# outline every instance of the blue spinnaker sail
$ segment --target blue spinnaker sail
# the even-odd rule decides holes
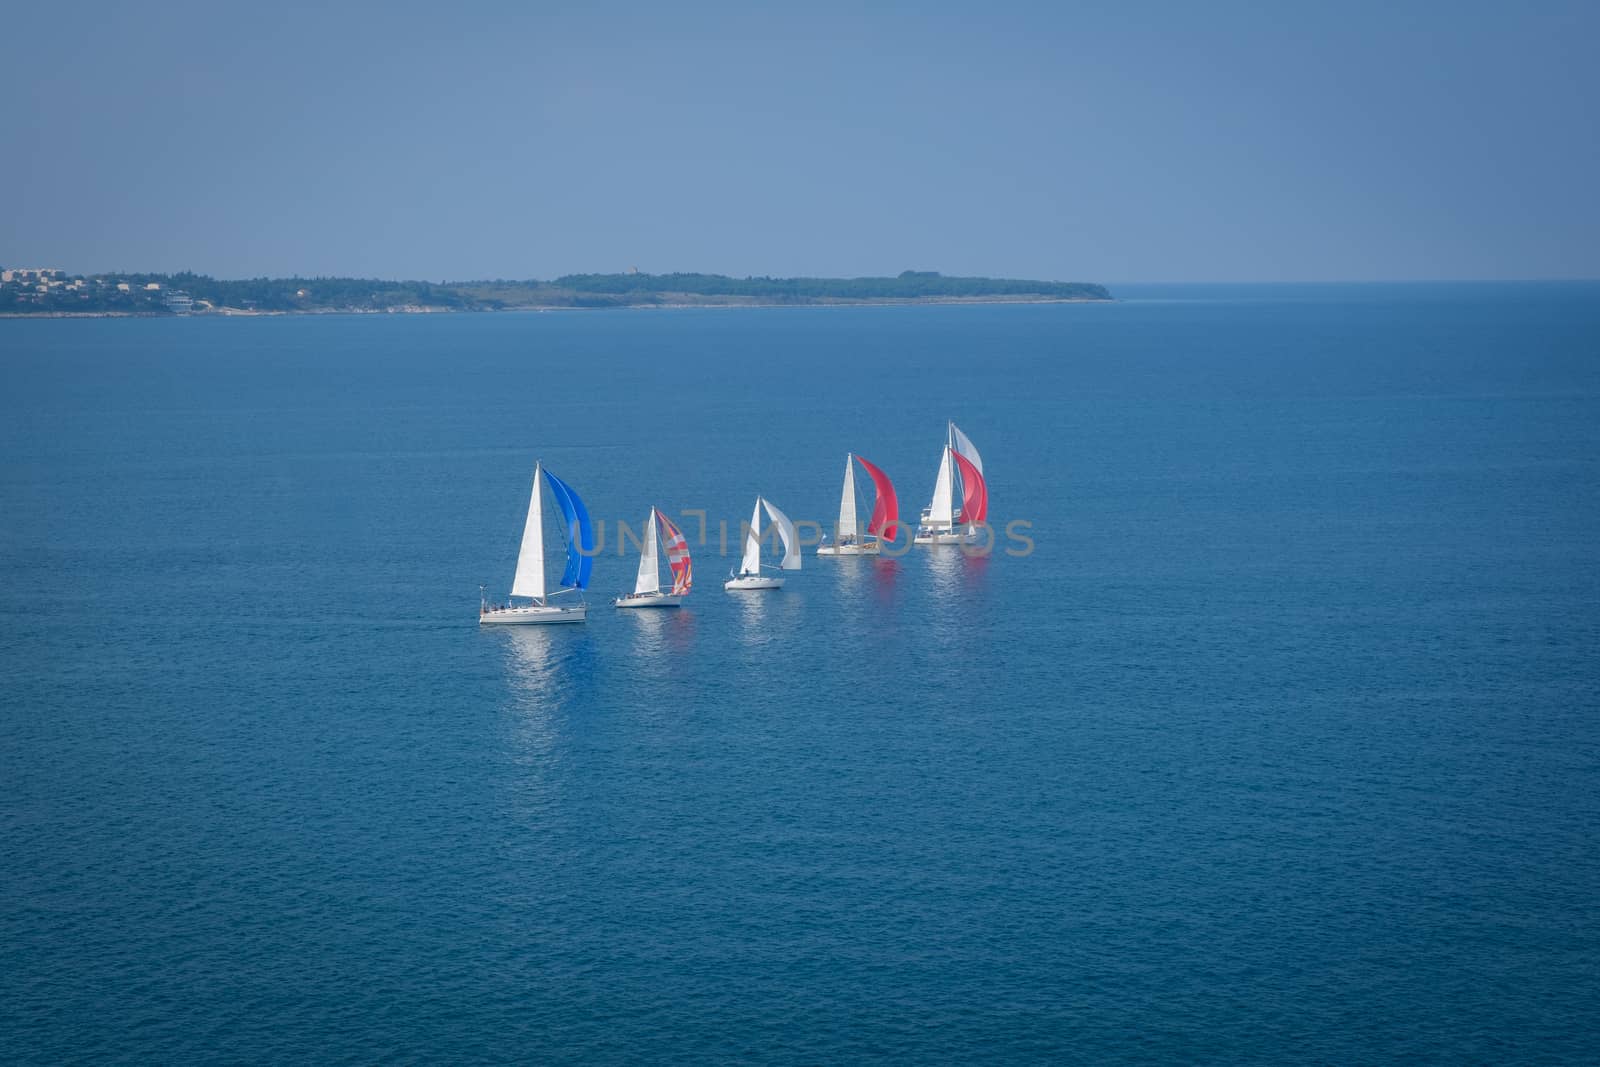
[[[563,481],[546,469],[544,473],[565,519],[566,527],[567,563],[561,582],[561,586],[585,589],[589,582],[594,552],[594,535],[593,526],[586,508],[576,493]]]

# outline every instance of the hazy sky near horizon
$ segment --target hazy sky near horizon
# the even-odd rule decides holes
[[[543,5],[537,3],[200,5],[181,2],[11,6],[0,23],[0,65],[7,71],[0,263],[88,271],[188,269],[225,277],[302,273],[439,279],[521,278],[628,269],[784,275],[888,275],[905,269],[1091,281],[1339,280],[1600,277],[1600,3],[1203,4]]]

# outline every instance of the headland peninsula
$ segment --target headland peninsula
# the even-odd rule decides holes
[[[485,280],[458,282],[399,281],[332,277],[226,280],[193,273],[115,273],[76,276],[54,268],[8,268],[0,271],[0,316],[237,315],[341,313],[404,313],[615,308],[844,306],[890,304],[1103,301],[1113,299],[1106,287],[1090,283],[946,276],[934,271],[906,271],[894,277],[818,278],[735,277],[696,273],[572,274],[545,281]]]

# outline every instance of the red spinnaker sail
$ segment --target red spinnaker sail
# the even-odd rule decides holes
[[[687,542],[677,527],[663,514],[657,510],[655,514],[661,524],[664,534],[663,541],[673,578],[672,595],[688,594],[692,583],[692,567]]]
[[[972,463],[959,452],[952,450],[951,454],[957,463],[961,476],[963,488],[963,499],[960,522],[970,524],[986,522],[988,501],[986,484],[982,475]]]
[[[874,482],[876,499],[868,528],[869,533],[891,541],[895,538],[898,521],[898,501],[892,482],[882,470],[857,454],[856,458]]]

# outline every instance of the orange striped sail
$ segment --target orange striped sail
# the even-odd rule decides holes
[[[687,543],[680,530],[663,514],[658,509],[655,513],[661,524],[664,534],[664,544],[673,578],[672,595],[682,595],[689,593],[692,583],[692,566]]]

